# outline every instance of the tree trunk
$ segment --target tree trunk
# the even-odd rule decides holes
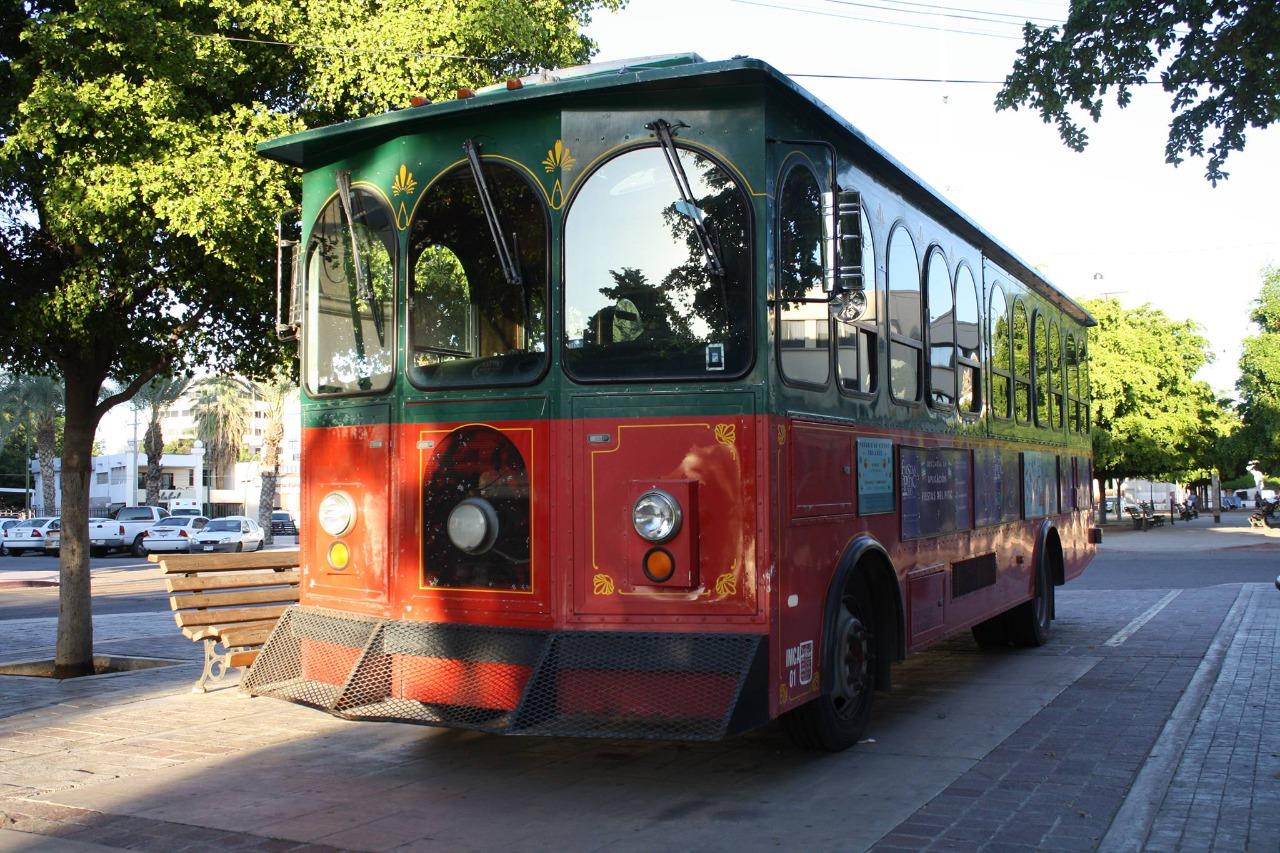
[[[278,480],[279,458],[279,448],[284,434],[281,407],[277,405],[273,410],[271,419],[266,426],[263,445],[263,459],[260,469],[261,488],[259,506],[259,524],[264,528],[267,545],[274,544],[274,538],[271,532],[271,513],[275,506],[276,491]]]
[[[65,378],[65,420],[62,465],[62,515],[60,539],[60,558],[59,615],[54,673],[55,678],[76,677],[93,673],[93,640],[88,537],[89,489],[93,441],[99,416],[96,410],[96,398],[102,383],[75,371],[67,371]]]
[[[40,419],[37,429],[37,454],[40,466],[42,491],[42,514],[49,517],[58,515],[55,466],[54,462],[56,454],[56,423],[53,417]]]
[[[163,439],[159,420],[153,417],[149,424],[144,437],[144,451],[147,456],[147,465],[145,479],[146,492],[145,500],[148,505],[159,506],[162,468],[161,459],[163,452]]]

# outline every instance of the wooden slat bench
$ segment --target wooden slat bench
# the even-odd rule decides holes
[[[299,600],[299,553],[297,549],[245,553],[151,556],[150,560],[160,564],[177,624],[188,639],[204,643],[204,669],[193,690],[204,693],[210,681],[216,684],[224,680],[231,669],[244,668],[253,662],[281,615]]]

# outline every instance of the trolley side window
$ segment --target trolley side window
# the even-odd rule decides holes
[[[999,285],[995,285],[992,291],[989,316],[991,349],[990,357],[992,378],[991,383],[991,408],[993,416],[1000,419],[1009,419],[1012,393],[1011,357],[1012,337],[1008,305],[1003,290]]]
[[[1051,419],[1052,427],[1056,430],[1062,430],[1064,423],[1064,406],[1062,368],[1063,361],[1060,328],[1057,322],[1053,322],[1049,328],[1049,384],[1050,404],[1053,408]]]
[[[323,208],[313,227],[307,254],[307,271],[304,370],[308,391],[314,395],[332,395],[383,390],[389,386],[393,371],[395,336],[393,317],[395,270],[395,231],[390,212],[378,197],[359,187],[348,187],[346,201],[336,195]]]
[[[981,411],[983,402],[981,383],[981,327],[979,303],[975,281],[968,267],[961,264],[956,275],[956,341],[958,380],[958,404],[961,412],[976,413]]]
[[[810,169],[802,165],[790,169],[783,182],[779,197],[779,340],[779,363],[784,378],[802,384],[825,386],[830,376],[830,334],[829,301],[823,285],[824,260],[821,193],[817,180]]]
[[[511,168],[488,160],[481,162],[493,213],[499,226],[502,244],[498,244],[473,175],[466,164],[448,171],[424,193],[411,228],[409,246],[410,377],[415,384],[425,387],[513,384],[534,381],[541,373],[546,360],[547,223],[543,205],[532,187]],[[504,270],[502,254],[509,254],[513,266]]]
[[[905,226],[899,226],[890,234],[888,256],[888,305],[890,340],[890,387],[894,399],[903,402],[914,402],[920,399],[920,382],[923,342],[920,273],[915,247],[910,235]]]
[[[862,268],[866,284],[867,307],[862,317],[852,323],[837,322],[837,364],[840,390],[849,393],[871,395],[878,390],[878,353],[879,323],[883,313],[883,288],[877,277],[873,235],[864,209],[861,213],[862,243]]]
[[[1014,398],[1015,417],[1019,423],[1031,423],[1031,393],[1030,388],[1031,360],[1030,332],[1027,312],[1022,300],[1015,298],[1013,308],[1013,330],[1014,376],[1015,389]]]
[[[1050,350],[1047,331],[1047,323],[1043,312],[1036,311],[1033,329],[1033,346],[1035,363],[1034,378],[1035,412],[1035,423],[1041,427],[1050,427],[1052,415],[1049,389],[1050,381]]]
[[[674,163],[657,146],[631,149],[606,162],[585,180],[566,217],[564,245],[564,363],[571,376],[589,380],[615,380],[687,378],[728,378],[742,374],[751,364],[751,283],[750,208],[742,190],[730,174],[705,155],[681,148],[674,149]],[[676,177],[677,166],[687,183],[688,197]]]
[[[941,250],[936,248],[930,252],[927,268],[927,291],[929,327],[930,403],[935,408],[949,411],[955,404],[955,358],[954,299],[946,260]]]

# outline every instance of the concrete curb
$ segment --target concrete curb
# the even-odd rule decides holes
[[[1102,853],[1134,853],[1143,849],[1163,800],[1204,706],[1213,688],[1254,591],[1251,585],[1245,584],[1221,624],[1195,673],[1152,748],[1121,806],[1097,849]]]

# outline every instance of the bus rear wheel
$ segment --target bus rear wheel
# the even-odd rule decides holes
[[[1053,606],[1053,584],[1049,574],[1049,559],[1043,558],[1038,563],[1035,578],[1035,593],[1033,599],[1018,606],[1007,613],[1007,623],[1009,638],[1015,645],[1026,647],[1038,647],[1044,645],[1049,639]]]
[[[806,748],[840,751],[858,743],[869,719],[875,683],[875,655],[874,628],[869,606],[862,606],[859,600],[846,596],[838,611],[832,648],[824,649],[824,659],[831,660],[833,678],[818,698],[784,715],[783,722],[789,736],[796,745]]]

